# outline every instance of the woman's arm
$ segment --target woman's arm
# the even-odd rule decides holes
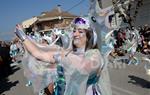
[[[57,50],[58,48],[58,46],[54,45],[50,47],[49,51],[45,51],[39,48],[36,44],[36,43],[31,41],[26,35],[23,31],[22,27],[20,25],[16,25],[16,28],[15,33],[18,37],[23,43],[25,47],[32,55],[38,59],[46,62],[50,62],[54,63],[55,61],[53,57],[53,56]]]
[[[32,55],[36,58],[42,61],[49,62],[50,62],[54,63],[55,61],[53,57],[53,56],[57,50],[57,48],[56,47],[52,47],[48,50],[50,51],[45,51],[41,49],[33,43],[30,39],[26,38],[23,42],[23,43],[25,47],[31,54]]]

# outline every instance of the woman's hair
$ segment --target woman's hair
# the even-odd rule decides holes
[[[85,30],[86,34],[86,38],[87,38],[86,44],[85,51],[89,49],[93,49],[98,48],[97,41],[97,35],[90,26],[90,22],[88,18],[86,17],[78,17],[76,18],[75,18],[73,22],[72,27],[76,28],[80,28]],[[73,44],[75,43],[72,43],[73,48],[72,46],[73,50],[74,51],[75,51],[77,47]]]
[[[97,40],[95,45],[94,40],[94,33],[92,29],[90,28],[86,29],[84,29],[86,33],[86,39],[87,37],[86,44],[85,51],[91,49],[97,49],[98,47],[97,42]],[[77,48],[72,41],[72,47],[73,45],[72,49],[73,47],[73,51],[76,51],[76,47]]]

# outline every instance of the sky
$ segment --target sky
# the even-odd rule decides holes
[[[0,40],[12,40],[13,36],[14,38],[14,33],[15,25],[24,21],[25,20],[29,19],[34,16],[39,16],[42,12],[49,11],[50,11],[58,5],[58,4],[61,5],[62,10],[67,11],[68,9],[70,13],[77,15],[81,15],[79,14],[85,15],[87,14],[89,6],[89,0],[1,0],[0,3],[0,36]],[[81,1],[82,1],[79,5],[73,8],[71,8],[80,2]],[[69,10],[70,8],[72,10]]]

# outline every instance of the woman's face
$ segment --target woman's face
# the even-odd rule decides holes
[[[77,28],[79,29],[75,29],[73,32],[73,44],[78,48],[84,47],[85,48],[87,38],[86,35],[86,31],[83,29]]]

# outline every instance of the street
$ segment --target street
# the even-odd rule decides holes
[[[124,68],[111,68],[109,69],[110,77],[111,82],[112,86],[113,95],[150,95],[150,76],[146,75],[146,72],[144,68],[144,61],[143,63],[138,65],[139,66],[132,65],[134,64],[121,66]]]
[[[24,76],[22,67],[21,63],[14,63],[12,64],[11,65],[12,68],[11,73],[12,71],[11,75],[10,75],[6,78],[2,80],[1,79],[0,85],[0,89],[1,87],[0,91],[0,95],[34,95],[33,92],[32,87],[26,87],[25,85],[27,81],[25,77]]]
[[[110,78],[112,86],[113,95],[150,95],[150,76],[146,75],[146,72],[144,68],[144,62],[141,62],[143,63],[136,66],[132,64],[131,65],[121,64],[119,68],[118,66],[120,65],[114,65],[109,66],[109,70]],[[2,80],[1,79],[0,90],[0,95],[34,95],[33,92],[32,87],[27,87],[25,86],[26,82],[26,79],[23,74],[22,64],[20,63],[13,63],[12,65],[11,63],[12,72],[8,77]]]

